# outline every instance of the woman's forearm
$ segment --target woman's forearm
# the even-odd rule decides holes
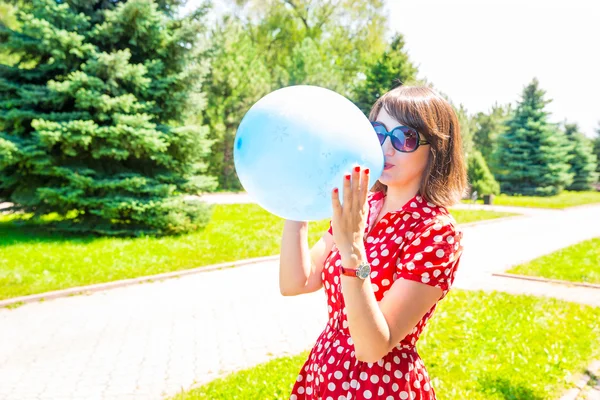
[[[389,345],[391,334],[388,324],[379,306],[372,288],[370,277],[363,280],[356,277],[341,276],[341,283],[349,329],[355,347],[356,357],[359,361],[368,362],[375,362],[385,355]],[[342,265],[347,268],[356,268],[361,261],[368,258],[364,255],[342,257]]]
[[[279,274],[279,280],[280,292],[284,295],[294,295],[302,293],[308,282],[311,272],[311,263],[310,250],[308,244],[308,222],[285,220],[281,244]]]

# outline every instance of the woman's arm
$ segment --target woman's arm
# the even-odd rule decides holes
[[[313,247],[309,250],[308,241],[308,222],[286,220],[284,226],[281,245],[280,257],[279,280],[280,291],[283,296],[291,296],[318,291],[322,286],[321,273],[323,269],[324,263],[333,246],[333,238],[331,234],[326,232]]]

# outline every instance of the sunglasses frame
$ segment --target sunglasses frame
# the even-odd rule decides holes
[[[377,134],[385,134],[385,138],[381,144],[382,147],[386,140],[389,136],[392,145],[395,150],[401,152],[406,153],[410,153],[414,152],[418,149],[420,145],[426,145],[431,143],[426,140],[421,138],[419,132],[415,129],[407,126],[401,125],[394,128],[389,132],[383,123],[376,121],[371,121],[373,128],[378,126],[382,127],[385,131],[385,133],[376,131]],[[401,131],[404,136],[406,134],[400,128],[406,128],[416,131],[418,140],[414,150],[407,151],[396,148],[393,141],[393,132],[397,129]]]

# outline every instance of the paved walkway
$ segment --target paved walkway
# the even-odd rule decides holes
[[[278,261],[270,262],[199,274],[166,281],[137,285],[84,296],[76,296],[0,310],[0,399],[20,400],[121,399],[158,399],[187,389],[195,383],[204,383],[224,373],[251,366],[277,356],[298,353],[311,347],[326,322],[325,298],[322,291],[298,297],[281,297],[278,288]],[[545,210],[538,214],[465,228],[465,251],[454,286],[466,289],[506,290],[516,293],[552,294],[557,297],[600,306],[600,290],[580,287],[570,287],[504,278],[492,278],[491,272],[505,270],[514,265],[586,239],[600,236],[600,206],[560,211]]]

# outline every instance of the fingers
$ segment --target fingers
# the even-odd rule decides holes
[[[359,199],[360,197],[360,204],[364,204],[366,202],[370,185],[369,181],[370,179],[370,172],[368,168],[365,168],[360,175],[361,175],[360,192]]]
[[[347,174],[344,178],[343,189],[343,205],[342,205],[344,213],[349,213],[352,209],[352,203],[353,199],[351,175]]]

